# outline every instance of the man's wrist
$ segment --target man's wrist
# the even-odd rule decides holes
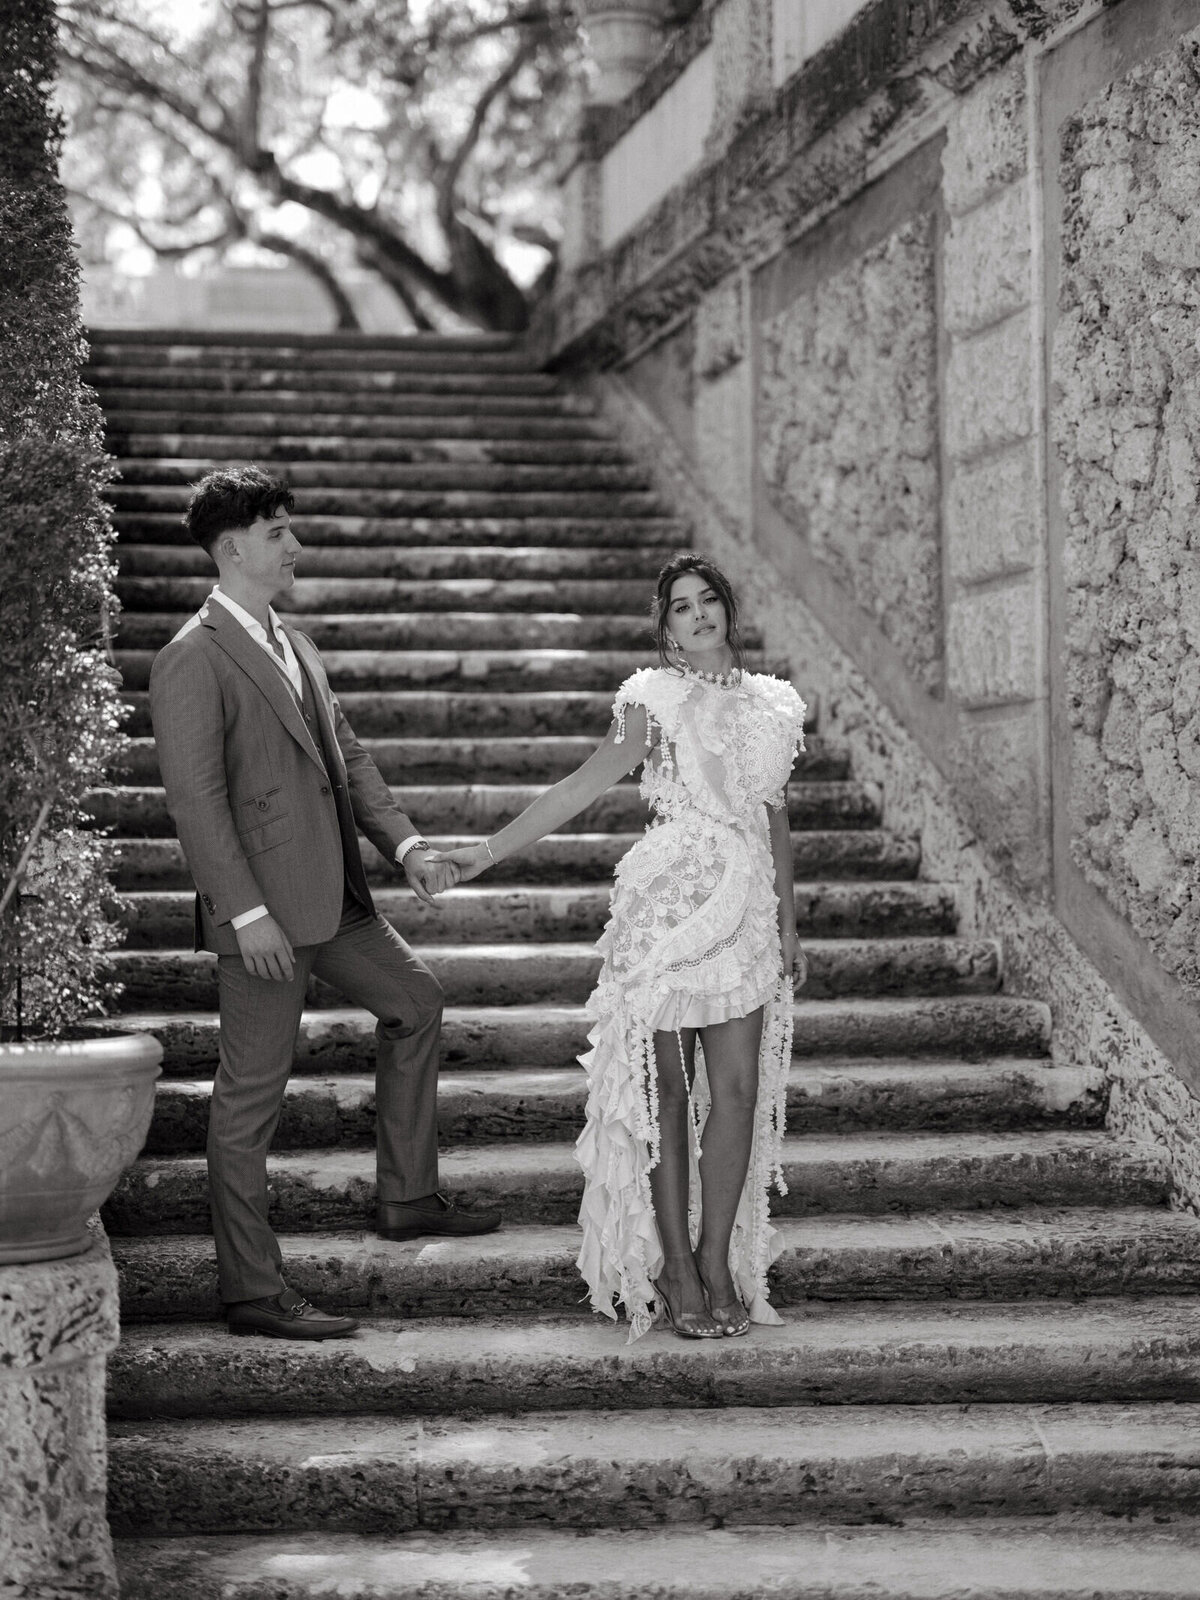
[[[398,865],[404,865],[410,852],[419,849],[427,851],[432,848],[429,841],[419,834],[414,834],[402,841],[396,848],[394,859]]]
[[[232,918],[231,925],[235,932],[239,931],[244,927],[268,915],[268,909],[264,903]]]

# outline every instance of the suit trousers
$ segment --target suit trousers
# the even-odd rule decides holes
[[[275,1295],[285,1287],[279,1244],[268,1222],[267,1154],[279,1120],[310,975],[316,975],[377,1017],[376,1112],[378,1198],[381,1202],[412,1200],[438,1189],[436,1098],[443,993],[435,977],[387,922],[355,906],[346,913],[334,939],[320,945],[295,947],[292,981],[261,979],[247,971],[239,954],[218,957],[220,1021],[219,1062],[213,1089],[207,1148],[210,1198],[221,1298],[226,1303]]]

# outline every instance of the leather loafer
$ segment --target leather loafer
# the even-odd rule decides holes
[[[299,1340],[321,1340],[348,1336],[358,1328],[355,1318],[330,1314],[313,1306],[294,1290],[285,1288],[277,1297],[232,1303],[228,1308],[227,1318],[230,1333],[237,1335],[252,1335]]]
[[[439,1193],[411,1202],[383,1202],[377,1209],[377,1230],[379,1237],[393,1241],[402,1241],[429,1234],[448,1236],[467,1236],[487,1233],[499,1228],[501,1221],[500,1211],[492,1209],[474,1209],[456,1204]]]

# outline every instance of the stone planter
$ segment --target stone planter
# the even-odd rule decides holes
[[[662,46],[669,0],[583,0],[583,18],[592,56],[598,69],[592,97],[597,104],[615,104],[624,99],[637,85]]]
[[[90,1246],[86,1222],[110,1194],[122,1172],[140,1152],[150,1121],[163,1047],[149,1035],[131,1034],[73,1041],[0,1044],[0,1265],[57,1259],[81,1253]]]

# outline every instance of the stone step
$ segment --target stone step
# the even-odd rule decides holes
[[[108,1415],[114,1421],[161,1418],[416,1415],[697,1408],[1085,1403],[1200,1400],[1200,1298],[1192,1296],[1142,1300],[1045,1301],[1017,1303],[810,1303],[779,1327],[756,1327],[745,1341],[681,1341],[661,1329],[630,1346],[597,1316],[412,1323],[373,1318],[354,1337],[298,1350],[273,1340],[236,1338],[212,1324],[144,1325],[127,1329],[108,1364]],[[808,1411],[792,1419],[800,1433],[810,1421]]]
[[[517,815],[542,789],[541,785],[482,784],[472,786],[461,784],[393,785],[393,794],[405,813],[429,833],[491,833]],[[850,782],[791,782],[788,792],[789,817],[795,830],[814,829],[827,834],[869,826],[878,816],[878,801],[871,788]],[[644,827],[648,812],[635,784],[628,782],[616,785],[570,822],[582,831],[631,831]],[[159,819],[164,831],[170,831],[162,790],[146,788],[128,792],[144,795],[144,801],[128,803],[121,814],[140,817],[139,833]],[[151,741],[145,740],[126,755],[127,770],[142,778],[157,777],[157,762]],[[894,853],[877,842],[878,852],[864,846],[861,860],[885,863]],[[390,751],[384,750],[379,764],[386,778],[399,769]],[[821,860],[821,847],[807,851],[806,861]],[[374,756],[376,741],[364,740],[368,751]],[[95,791],[96,803],[104,791]]]
[[[363,739],[363,746],[390,785],[405,782],[450,790],[457,784],[479,784],[484,787],[543,786],[564,778],[591,755],[598,740],[548,734],[539,738],[505,739]],[[842,782],[847,767],[845,747],[827,743],[819,735],[805,740],[808,745],[791,768],[796,777],[823,787],[829,782]],[[158,783],[158,755],[152,738],[133,739],[120,756],[120,777],[137,786]],[[630,808],[637,802],[637,786],[631,781],[614,786],[609,793],[634,795]],[[802,795],[797,805],[809,805]]]
[[[797,1004],[793,1054],[799,1058],[955,1056],[978,1060],[1002,1055],[1045,1056],[1049,1050],[1050,1012],[1043,1002],[1001,995],[882,999],[807,1000]],[[588,1023],[580,1006],[507,1005],[496,1007],[447,1007],[442,1028],[442,1068],[571,1067],[587,1048]],[[292,1071],[303,1074],[373,1071],[375,1058],[374,1018],[363,1010],[330,1007],[303,1012]],[[90,1024],[96,1034],[150,1032],[164,1045],[163,1073],[169,1077],[190,1077],[214,1071],[217,1059],[217,1016],[209,1010],[128,1012]]]
[[[611,722],[615,685],[599,690],[450,691],[426,688],[338,692],[342,707],[357,735],[363,742],[394,739],[402,729],[404,738],[440,736],[443,740],[504,739],[539,736],[572,737],[578,741],[589,737],[593,747],[606,734]],[[858,823],[876,820],[879,813],[879,786],[849,782],[842,786],[842,800]],[[147,737],[151,726],[148,692],[133,690],[123,697],[130,710],[127,728],[134,737]]]
[[[109,1437],[109,1516],[116,1535],[295,1530],[395,1533],[417,1528],[581,1527],[654,1527],[664,1522],[727,1525],[897,1519],[920,1515],[1043,1515],[1082,1509],[1124,1517],[1139,1512],[1194,1516],[1200,1509],[1200,1481],[1194,1469],[1200,1403],[815,1407],[799,1425],[790,1408],[659,1409],[589,1414],[554,1412],[503,1418],[358,1418],[351,1430],[339,1419],[187,1419],[112,1424]]]
[[[582,419],[596,426],[593,404],[583,395],[551,390],[535,393],[438,393],[422,387],[410,392],[329,383],[322,379],[320,388],[302,379],[292,387],[275,387],[263,390],[192,388],[179,381],[159,385],[156,374],[129,372],[130,382],[109,385],[92,379],[105,413],[130,411],[147,412],[161,417],[179,409],[196,418],[220,417],[252,411],[264,421],[278,421],[279,427],[296,425],[284,419],[334,414],[372,419],[412,418],[423,421],[450,417],[463,424],[489,427],[494,419]]]
[[[907,1517],[897,1526],[826,1525],[706,1529],[679,1527],[580,1533],[531,1527],[512,1532],[381,1535],[292,1532],[266,1535],[195,1535],[182,1539],[127,1539],[115,1541],[121,1595],[129,1600],[324,1600],[336,1593],[340,1600],[498,1600],[518,1593],[526,1600],[761,1600],[963,1600],[970,1582],[970,1600],[1195,1600],[1200,1553],[1200,1520],[1183,1517],[1132,1523],[1095,1514],[1070,1514],[1030,1519],[991,1516],[924,1521]]]
[[[462,611],[420,611],[344,614],[310,614],[294,621],[320,649],[347,652],[445,649],[460,650],[523,648],[533,643],[539,648],[591,649],[647,652],[649,641],[645,615],[584,615],[561,612],[526,614],[514,611]],[[122,648],[157,650],[170,641],[198,605],[165,612],[126,612],[120,617],[118,635]]]
[[[121,398],[130,391],[153,390],[179,396],[207,392],[235,395],[243,406],[251,396],[269,396],[271,405],[277,393],[299,393],[309,384],[319,385],[320,394],[441,396],[498,398],[557,396],[559,382],[549,374],[526,370],[516,372],[446,371],[437,361],[429,371],[407,365],[382,369],[361,368],[348,359],[316,371],[286,357],[271,365],[255,362],[243,368],[218,366],[175,368],[162,363],[144,365],[87,363],[82,378],[100,392],[102,404],[112,393]],[[313,397],[313,406],[324,410],[325,404]]]
[[[299,558],[303,578],[356,578],[413,581],[472,579],[496,581],[566,579],[654,579],[662,563],[662,551],[625,546],[579,547],[385,547],[369,545],[305,547]],[[121,574],[127,578],[166,577],[201,577],[212,583],[212,562],[204,550],[195,545],[121,545]],[[639,666],[653,653],[644,649]]]
[[[325,652],[322,658],[336,692],[413,688],[474,688],[510,690],[544,690],[552,684],[557,691],[588,689],[609,694],[633,672],[652,662],[646,652],[528,649],[488,651],[378,651],[356,650]],[[121,651],[115,656],[127,690],[140,690],[148,685],[156,650]]]
[[[544,883],[581,885],[599,883],[610,887],[615,866],[640,835],[635,833],[552,834],[526,852],[502,862],[488,872],[489,885],[514,884],[523,887]],[[860,832],[810,832],[791,835],[796,869],[805,874],[825,872],[836,882],[852,882],[864,878],[914,877],[919,863],[916,845],[877,830]],[[116,844],[115,882],[120,889],[191,889],[191,881],[177,840],[160,838],[121,838]],[[366,872],[372,882],[394,887],[397,874],[363,841]],[[453,849],[474,841],[479,835],[431,835],[431,842],[438,848]],[[119,821],[127,814],[123,801],[100,808]],[[107,795],[157,795],[161,805],[162,791],[108,791]],[[127,812],[131,823],[137,819],[132,804]],[[161,820],[164,828],[169,826],[164,807]]]
[[[117,347],[122,354],[132,348],[172,345],[271,348],[286,347],[305,350],[337,349],[356,350],[364,348],[390,351],[481,352],[521,350],[521,335],[507,332],[477,331],[459,333],[421,332],[395,334],[342,330],[319,333],[238,330],[235,335],[220,329],[116,327],[96,327],[85,330],[90,346],[103,343]]]
[[[91,341],[89,356],[92,367],[118,366],[129,371],[148,370],[151,376],[161,370],[238,372],[288,367],[318,373],[329,368],[370,372],[437,373],[450,372],[481,376],[492,373],[537,374],[540,366],[525,352],[516,347],[388,347],[366,343],[314,346],[285,340],[268,346],[246,346],[231,338],[219,344],[196,342],[182,338],[163,344],[117,341],[101,336]]]
[[[890,938],[805,939],[804,946],[810,965],[804,993],[814,1001],[834,998],[979,995],[995,993],[1001,981],[1001,953],[999,941],[914,936]],[[418,943],[413,946],[440,982],[450,1006],[503,1007],[519,996],[522,1003],[582,1004],[593,990],[601,965],[593,942],[483,943],[474,939],[466,943]],[[111,971],[124,988],[116,1010],[140,1010],[152,1006],[191,1010],[217,1006],[216,958],[187,948],[123,949],[111,957]],[[346,1003],[338,991],[315,979],[308,990],[311,1005],[338,1008]]]
[[[482,612],[580,612],[607,617],[638,611],[648,600],[648,580],[614,579],[497,580],[485,578],[406,580],[367,578],[299,577],[278,609],[302,627],[305,613],[350,612],[469,612],[476,607]],[[122,605],[132,610],[169,611],[190,615],[204,603],[214,585],[211,577],[118,578],[116,588]],[[524,641],[545,645],[535,620],[527,619]],[[638,643],[645,649],[647,624]],[[365,639],[357,647],[368,648]]]
[[[486,438],[437,435],[429,437],[362,436],[311,426],[303,432],[291,428],[268,434],[258,428],[221,432],[178,429],[161,419],[147,418],[139,424],[123,426],[107,417],[106,446],[110,452],[126,461],[136,458],[202,458],[220,461],[252,459],[259,463],[280,463],[285,470],[299,462],[426,463],[430,464],[580,466],[628,464],[628,453],[616,441],[592,436],[540,438]]]
[[[687,523],[668,517],[424,517],[374,518],[339,515],[315,516],[305,513],[295,524],[308,552],[324,546],[402,548],[413,550],[428,546],[457,545],[470,548],[509,546],[539,550],[572,547],[597,548],[611,546],[659,549],[663,560],[670,551],[688,545],[690,531]],[[136,544],[195,546],[177,511],[126,512],[118,516],[122,550]],[[639,643],[644,645],[650,634],[644,612],[634,618],[639,628]]]
[[[333,410],[274,410],[278,396],[272,396],[272,409],[237,409],[235,399],[205,394],[180,407],[178,395],[163,395],[160,407],[140,410],[126,403],[130,396],[114,391],[105,417],[110,450],[131,454],[124,442],[139,434],[154,439],[169,434],[184,436],[238,437],[247,439],[246,456],[269,460],[278,440],[304,449],[307,439],[336,438],[343,440],[427,441],[452,446],[463,440],[484,448],[502,442],[536,444],[540,442],[596,440],[607,449],[611,431],[601,419],[553,405],[530,411],[520,408],[513,415],[503,401],[490,411],[475,405],[468,410],[451,402],[438,414],[424,415],[410,408],[371,415],[360,405],[354,412],[338,409],[345,397],[325,397],[335,405]],[[191,446],[179,453],[196,453]]]
[[[1102,1125],[1108,1097],[1106,1079],[1097,1069],[1048,1065],[1042,1061],[1006,1058],[980,1062],[924,1060],[817,1062],[793,1065],[788,1083],[788,1118],[794,1131],[804,1134],[886,1129],[955,1131],[1031,1127],[1086,1127]],[[439,1141],[445,1147],[519,1140],[539,1143],[576,1137],[583,1125],[587,1083],[581,1070],[562,1069],[443,1073],[438,1084]],[[292,1079],[288,1084],[273,1149],[296,1150],[372,1144],[375,1137],[375,1076],[352,1074],[336,1077]],[[144,1153],[152,1156],[197,1153],[204,1151],[212,1078],[161,1080]]]
[[[628,465],[551,465],[460,462],[377,463],[325,461],[290,462],[285,475],[300,497],[301,511],[310,489],[326,495],[338,488],[360,497],[370,491],[404,491],[422,493],[457,490],[502,495],[603,492],[648,491],[651,482],[645,470]],[[186,495],[195,481],[220,464],[220,458],[182,459],[133,457],[119,461],[122,494],[140,485],[158,492],[176,486]]]
[[[773,1216],[989,1209],[998,1206],[1068,1206],[1101,1203],[1124,1207],[1165,1204],[1172,1188],[1167,1154],[1154,1146],[1121,1143],[1106,1132],[1038,1129],[938,1132],[887,1131],[789,1136],[781,1157],[788,1193],[770,1196]],[[459,1201],[498,1206],[510,1223],[569,1224],[577,1218],[583,1182],[572,1143],[506,1144],[461,1147],[440,1154],[441,1190]],[[359,1227],[373,1217],[376,1200],[374,1149],[339,1148],[273,1153],[268,1160],[269,1215],[276,1232],[318,1232]],[[143,1156],[124,1172],[102,1213],[112,1235],[206,1233],[209,1229],[207,1168],[201,1155]]]
[[[482,489],[414,489],[324,488],[304,489],[297,510],[297,517],[350,515],[367,518],[539,518],[653,518],[666,514],[658,494],[649,491],[609,489],[549,492],[533,490],[504,492]],[[116,510],[119,526],[126,512],[171,512],[182,516],[190,496],[187,486],[117,485],[109,486],[106,497]]]
[[[481,880],[445,893],[431,909],[406,887],[383,886],[374,892],[376,909],[412,941],[422,944],[516,941],[597,940],[610,916],[609,886],[553,885],[499,887]],[[952,934],[958,924],[954,887],[930,882],[864,882],[796,883],[796,923],[802,937],[822,939],[904,937]],[[174,947],[192,938],[194,890],[135,889],[127,895],[121,924],[126,930],[126,949]]]
[[[1090,1205],[908,1215],[841,1214],[778,1220],[782,1251],[771,1268],[772,1300],[777,1308],[800,1307],[802,1318],[824,1301],[1005,1301],[1200,1293],[1200,1221],[1187,1213],[1161,1208]],[[578,1314],[584,1289],[575,1265],[580,1243],[577,1227],[506,1227],[476,1239],[385,1242],[371,1232],[281,1235],[285,1279],[316,1302],[360,1315],[453,1318],[520,1318],[533,1314]],[[212,1239],[198,1234],[111,1240],[120,1283],[122,1326],[146,1321],[217,1319],[221,1312]],[[612,1343],[623,1348],[623,1327]]]

